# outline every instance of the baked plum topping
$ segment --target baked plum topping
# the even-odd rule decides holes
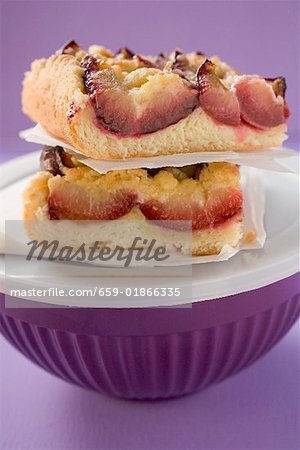
[[[285,98],[286,89],[287,89],[286,81],[284,77],[280,76],[281,77],[273,78],[265,78],[265,81],[272,86],[272,88],[276,96],[280,95],[281,97]]]
[[[179,50],[175,50],[174,57],[174,59],[172,63],[172,68],[184,71],[188,69],[189,67],[189,63],[188,59],[185,54],[181,51]]]
[[[224,85],[219,79],[215,73],[215,65],[210,60],[206,59],[198,70],[196,75],[197,79],[196,83],[199,94],[199,104],[208,115],[220,122],[227,125],[236,126],[241,123],[239,102],[234,91],[227,88]]]
[[[161,53],[156,57],[155,62],[155,66],[160,69],[163,70],[169,60],[168,55],[164,54],[166,53]]]
[[[122,47],[116,52],[114,56],[116,57],[121,56],[125,59],[132,59],[134,57],[135,53],[134,53],[126,47]]]
[[[190,228],[190,224],[176,221],[191,221],[191,226],[193,231],[212,228],[220,224],[233,217],[237,214],[242,212],[243,197],[241,191],[236,189],[222,188],[211,192],[205,206],[202,206],[197,203],[192,201],[186,204],[177,199],[171,199],[167,202],[163,202],[159,200],[150,200],[140,205],[140,209],[146,218],[150,220],[159,221],[159,225],[169,228],[181,230]]]
[[[280,76],[281,77],[273,78],[265,78],[268,84],[271,84],[273,90],[276,96],[281,96],[284,100],[284,116],[286,120],[290,115],[290,112],[287,104],[285,100],[285,95],[287,87],[286,81],[284,77]]]
[[[152,168],[146,168],[147,174],[151,177],[153,177],[159,173],[159,172],[164,170],[171,173],[176,179],[180,181],[187,178],[198,180],[202,171],[207,165],[206,163],[198,163],[200,164],[188,165],[190,166],[176,167],[168,167],[156,168],[150,169]]]
[[[198,105],[197,93],[195,89],[186,86],[177,90],[177,93],[175,88],[174,93],[169,95],[163,91],[159,92],[153,101],[151,105],[148,106],[140,117],[137,123],[136,134],[142,134],[151,133],[167,127],[190,115]]]
[[[82,60],[80,64],[82,68],[83,68],[87,71],[95,71],[99,70],[99,65],[98,67],[97,59],[94,57],[89,55],[85,55]]]
[[[81,60],[81,66],[84,70],[83,80],[85,88],[95,112],[95,122],[98,127],[121,136],[137,136],[158,131],[178,122],[189,115],[198,107],[218,123],[230,126],[239,126],[242,122],[260,129],[270,128],[284,123],[290,113],[284,99],[286,85],[284,77],[262,79],[256,76],[238,76],[236,72],[216,57],[211,61],[200,52],[186,54],[180,50],[176,50],[169,56],[161,52],[157,58],[146,58],[124,47],[115,54],[115,60],[111,61],[111,57],[98,59],[88,54]],[[74,104],[70,107],[68,119],[71,120],[80,108]]]
[[[80,64],[83,69],[84,67],[85,71],[83,78],[84,85],[86,90],[88,94],[92,94],[101,88],[101,78],[99,72],[99,66],[96,58],[92,56],[88,55],[86,55],[82,60]]]
[[[67,42],[55,53],[60,54],[66,54],[74,56],[80,49],[80,46],[73,40],[71,40]]]
[[[196,186],[207,183],[208,169],[202,176],[202,172],[208,165],[204,163],[180,167],[169,167],[154,169],[146,169],[148,177],[143,173],[141,179],[141,189],[135,184],[129,183],[125,173],[125,184],[119,184],[120,174],[114,174],[100,175],[91,169],[78,166],[73,158],[68,162],[69,154],[60,147],[52,148],[44,148],[43,157],[43,170],[49,170],[54,176],[49,181],[49,190],[48,203],[50,219],[55,220],[65,219],[76,220],[115,220],[129,213],[133,207],[138,207],[148,220],[165,221],[162,226],[169,228],[174,226],[173,221],[192,221],[192,230],[210,229],[217,226],[241,211],[242,205],[242,192],[235,187],[202,188],[198,191]],[[213,168],[209,180],[209,187],[215,173]],[[111,180],[118,181],[111,185]],[[63,169],[69,167],[68,171]],[[154,178],[152,182],[149,177]]]
[[[54,175],[54,176],[58,175],[62,176],[64,174],[63,171],[65,167],[72,167],[69,159],[63,148],[59,146],[54,147],[48,146],[44,146],[40,158],[40,169],[43,171],[47,171]]]
[[[56,187],[49,195],[48,200],[49,214],[52,219],[92,220],[115,220],[130,212],[137,201],[137,195],[129,191],[117,191],[113,193],[109,192],[105,193],[101,192],[101,195],[94,190],[89,190],[78,184],[65,182]]]
[[[149,60],[145,58],[140,55],[136,55],[136,57],[139,62],[143,67],[154,68],[156,67],[155,63],[154,63]]]
[[[97,123],[109,131],[125,135],[137,135],[151,133],[157,131],[177,122],[181,119],[188,116],[197,106],[197,96],[192,89],[185,91],[181,91],[178,96],[164,97],[162,91],[151,103],[151,105],[145,105],[141,114],[138,116],[133,100],[129,97],[128,93],[119,88],[115,88],[111,91],[98,92],[92,99],[94,106],[96,115]]]
[[[175,69],[181,69],[182,67],[184,68],[187,64],[188,62],[186,56],[179,50],[175,50],[174,53],[174,58],[172,62],[172,68]]]
[[[149,69],[149,72],[143,72],[147,69],[141,68],[136,70],[135,75],[138,80],[138,89],[128,90],[124,84],[120,82],[112,68],[105,64],[99,63],[95,58],[86,56],[80,65],[85,68],[84,81],[86,90],[90,95],[90,100],[94,108],[97,124],[111,132],[127,135],[136,135],[155,132],[177,122],[181,119],[188,116],[198,105],[198,92],[191,84],[172,73],[164,74],[163,80],[158,69]]]
[[[172,62],[172,68],[173,72],[190,82],[194,85],[195,81],[195,74],[197,67],[194,67],[194,65],[190,63],[190,62],[185,54],[179,50],[174,51],[174,56]]]
[[[237,96],[239,103],[241,112],[241,116],[245,122],[257,128],[266,129],[285,123],[287,113],[283,97],[275,93],[272,86],[263,79],[259,78],[242,77],[235,85]]]

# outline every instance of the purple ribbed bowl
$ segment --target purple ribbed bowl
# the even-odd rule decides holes
[[[0,330],[9,341],[30,359],[55,375],[84,387],[128,399],[158,399],[186,395],[228,377],[255,361],[283,337],[300,314],[299,278],[297,274],[260,289],[216,300],[194,303],[192,308],[75,309],[67,308],[27,308],[5,309],[3,295],[0,304]]]

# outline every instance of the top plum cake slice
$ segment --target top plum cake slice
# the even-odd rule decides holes
[[[99,159],[113,159],[206,151],[241,151],[258,150],[281,145],[285,138],[286,123],[289,113],[285,98],[286,85],[283,76],[273,79],[260,77],[256,75],[240,75],[217,57],[208,58],[201,53],[187,53],[177,50],[170,55],[161,54],[157,57],[145,57],[123,48],[114,54],[100,46],[92,46],[87,53],[72,40],[49,58],[35,61],[25,77],[22,96],[24,112],[35,121],[40,122],[50,134],[67,142],[88,156]]]

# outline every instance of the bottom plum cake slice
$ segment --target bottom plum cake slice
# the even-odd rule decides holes
[[[103,174],[83,165],[60,147],[45,147],[41,156],[41,171],[33,178],[24,194],[24,220],[29,221],[40,221],[55,222],[64,220],[73,221],[108,221],[114,225],[130,220],[130,225],[122,235],[123,247],[130,246],[135,236],[140,236],[151,231],[151,238],[167,244],[170,238],[175,239],[177,249],[186,252],[183,236],[189,233],[192,241],[192,252],[194,256],[218,254],[226,243],[235,248],[242,238],[243,212],[243,197],[240,185],[239,167],[229,163],[219,163],[200,164],[178,168],[144,169],[136,169],[113,171]],[[84,227],[80,227],[77,237],[73,235],[73,239],[88,241],[89,237],[84,235]],[[32,228],[30,234],[30,238],[37,238]]]

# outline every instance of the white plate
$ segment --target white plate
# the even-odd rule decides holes
[[[266,209],[265,224],[267,235],[265,247],[259,250],[244,251],[227,261],[220,263],[210,263],[192,266],[192,279],[168,277],[148,279],[152,286],[168,286],[179,287],[187,283],[192,283],[192,298],[186,299],[186,302],[213,299],[235,294],[262,287],[295,274],[299,269],[299,178],[293,174],[283,174],[267,171],[262,171],[262,180],[266,195]],[[13,217],[15,217],[16,208],[21,208],[21,191],[24,185],[24,179],[36,171],[38,164],[39,151],[6,163],[1,169],[1,187],[9,187]],[[58,304],[77,305],[107,307],[134,307],[167,306],[183,303],[174,297],[131,297],[125,299],[121,297],[97,297],[97,304],[93,298],[74,298],[70,299],[54,297],[40,300]],[[80,278],[82,269],[75,266],[72,279],[63,276],[57,277],[55,287],[67,289],[71,286],[75,288],[83,288],[86,282],[84,278]],[[48,281],[41,276],[37,277],[22,278],[13,280],[14,287],[24,288],[48,286]],[[2,292],[7,292],[11,282],[10,277],[6,277],[6,282],[4,287],[4,257],[0,256],[0,287]],[[91,278],[99,285],[103,280],[99,279],[99,267],[91,268]],[[111,269],[106,269],[106,277],[110,277]],[[53,270],[50,262],[44,262],[50,266],[46,270]],[[298,164],[296,156],[292,164]],[[139,279],[134,283],[139,286]],[[60,275],[64,274],[62,268]]]

